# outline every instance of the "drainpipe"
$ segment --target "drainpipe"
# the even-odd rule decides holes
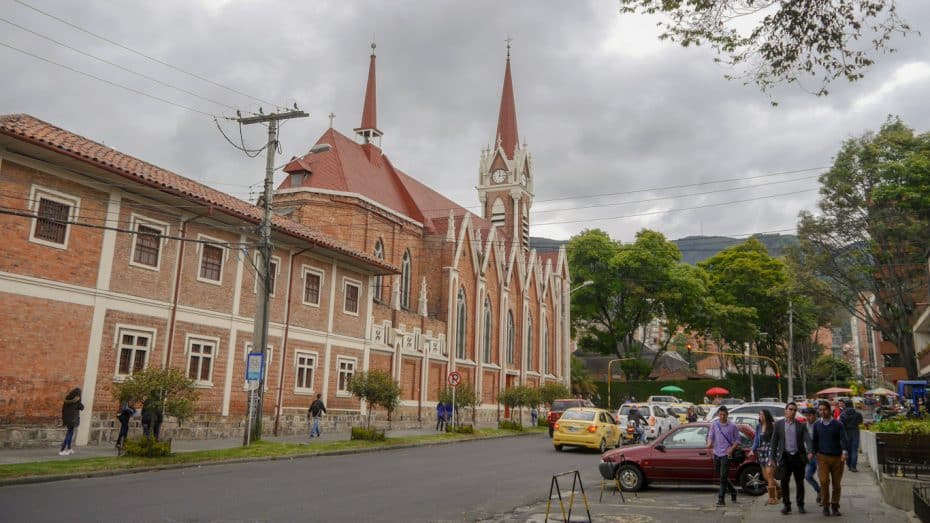
[[[171,359],[173,344],[173,337],[175,329],[176,317],[179,299],[180,282],[182,271],[184,254],[186,242],[185,240],[186,236],[187,225],[195,221],[212,214],[213,208],[209,207],[206,213],[195,216],[187,220],[182,220],[179,233],[180,241],[178,259],[174,284],[174,291],[172,301],[168,330],[166,354],[164,368],[169,368],[171,364]]]
[[[291,300],[290,295],[293,283],[294,265],[296,257],[311,249],[309,247],[301,250],[291,256],[288,280],[284,330],[282,344],[282,350],[281,363],[279,375],[279,381],[275,409],[275,416],[273,432],[274,437],[279,435],[279,425],[281,413],[283,406],[283,394],[284,372],[287,353],[287,346],[289,331],[291,308]]]

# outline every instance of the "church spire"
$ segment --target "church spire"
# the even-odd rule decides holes
[[[370,143],[373,138],[382,136],[382,132],[377,127],[376,92],[376,58],[375,51],[376,45],[373,41],[371,45],[370,65],[367,84],[362,116],[360,127],[355,129],[355,132],[364,138],[365,143]]]
[[[510,50],[512,38],[506,38],[507,46],[507,53],[505,73],[500,108],[498,124],[496,136],[496,141],[499,141],[505,153],[512,159],[519,143],[513,86],[512,85],[510,61]]]

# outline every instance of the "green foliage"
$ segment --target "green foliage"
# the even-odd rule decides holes
[[[727,78],[755,84],[764,92],[780,84],[813,79],[822,83],[816,95],[826,95],[828,83],[842,77],[851,83],[863,77],[866,69],[873,65],[873,53],[895,52],[889,43],[894,35],[905,35],[913,30],[898,16],[894,0],[781,1],[777,2],[745,0],[691,1],[647,0],[620,0],[621,13],[668,14],[668,21],[659,22],[661,40],[669,40],[684,46],[708,45],[717,52],[716,61],[730,66],[734,71]],[[870,42],[872,45],[860,45],[856,42]]]
[[[445,431],[448,433],[471,434],[475,434],[474,426],[471,424],[458,424],[454,426],[448,423],[445,427]]]
[[[619,365],[623,373],[627,380],[633,380],[644,379],[648,377],[652,370],[652,366],[640,359],[621,361]]]
[[[817,358],[810,370],[809,376],[814,380],[824,384],[828,383],[832,384],[845,385],[854,375],[853,368],[848,362],[841,358],[836,358],[828,354],[824,354]]]
[[[570,359],[571,387],[571,394],[574,396],[591,397],[598,392],[593,379],[588,372],[584,365],[579,359],[572,355]]]
[[[121,382],[115,383],[110,387],[115,398],[121,403],[126,402],[132,405],[142,404],[147,402],[156,410],[162,409],[166,415],[176,417],[179,422],[193,415],[194,405],[199,397],[199,390],[195,388],[194,382],[186,377],[180,370],[172,368],[164,369],[150,367],[133,374]]]
[[[800,243],[797,258],[807,271],[825,284],[812,290],[837,304],[862,321],[880,330],[885,338],[896,344],[910,379],[916,379],[918,372],[910,319],[917,306],[916,301],[926,296],[926,253],[930,245],[930,153],[930,133],[917,135],[898,118],[889,118],[877,133],[867,133],[844,143],[829,171],[821,176],[819,213],[801,212],[798,229]],[[859,307],[870,296],[877,296],[874,307]]]
[[[524,428],[521,423],[516,422],[507,420],[500,420],[498,426],[499,429],[518,431],[523,432]]]
[[[460,423],[461,419],[458,416],[458,412],[462,412],[465,409],[471,409],[472,419],[474,419],[476,408],[481,404],[481,399],[472,383],[462,383],[455,389],[455,407],[457,412],[456,423]],[[453,403],[452,398],[452,388],[448,387],[440,390],[438,400],[444,404],[449,405]]]
[[[917,420],[895,419],[889,419],[871,424],[869,429],[873,432],[900,433],[910,435],[919,435],[921,436],[930,435],[930,420]]]
[[[540,403],[551,406],[552,402],[556,399],[560,399],[569,397],[571,393],[565,385],[559,382],[548,382],[538,389]]]
[[[660,391],[663,386],[675,385],[681,388],[686,392],[673,394],[683,400],[697,404],[703,403],[705,391],[718,385],[730,391],[730,397],[742,398],[749,402],[750,396],[750,389],[748,375],[732,374],[722,379],[690,380],[676,380],[668,381],[646,380],[624,382],[614,381],[611,385],[611,408],[615,410],[622,404],[623,400],[633,397],[643,402],[651,395],[669,395]],[[754,385],[757,399],[763,397],[778,397],[778,392],[777,380],[772,376],[766,376],[754,375]],[[600,395],[604,399],[602,407],[607,407],[607,382],[596,382]],[[808,388],[811,394],[818,389]],[[795,391],[800,394],[800,390]]]
[[[389,414],[398,406],[401,392],[400,386],[393,378],[390,373],[379,370],[372,370],[368,372],[358,372],[354,374],[348,385],[348,391],[355,396],[366,401],[369,406],[366,426],[370,428],[372,409],[379,406],[385,408]]]
[[[351,440],[381,441],[386,441],[385,431],[376,428],[362,427],[351,427]]]
[[[124,444],[124,455],[131,457],[140,457],[151,458],[172,456],[170,441],[157,441],[152,437],[146,437],[144,436],[139,438],[127,439]]]
[[[515,386],[503,390],[499,394],[497,399],[502,404],[512,409],[519,409],[519,422],[522,427],[522,408],[535,406],[539,404],[540,400],[539,394],[537,389],[533,387],[523,386]]]

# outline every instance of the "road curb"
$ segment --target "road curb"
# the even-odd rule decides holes
[[[289,460],[379,452],[414,448],[474,442],[495,439],[530,436],[544,434],[546,432],[524,432],[522,433],[506,434],[455,440],[402,444],[380,447],[311,452],[284,456],[267,456],[238,458],[223,460],[158,465],[154,466],[111,470],[107,470],[51,475],[27,476],[12,478],[0,479],[0,488],[8,486],[22,485],[79,479],[124,475],[148,472],[242,463],[273,461],[285,461]]]

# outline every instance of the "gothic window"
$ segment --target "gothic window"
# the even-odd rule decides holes
[[[508,311],[507,326],[507,333],[506,358],[508,363],[514,363],[515,349],[515,330],[514,319],[512,311]]]
[[[483,336],[482,343],[483,361],[486,363],[491,363],[492,359],[492,311],[490,299],[486,297],[484,305],[483,317]]]
[[[529,223],[528,208],[528,204],[523,204],[522,223],[522,241],[524,249],[529,249]]]
[[[456,304],[456,336],[455,345],[457,358],[462,359],[466,359],[466,344],[467,310],[465,293],[464,288],[460,288],[458,294]]]
[[[543,314],[542,323],[542,334],[540,342],[541,342],[541,357],[542,361],[541,370],[544,374],[550,374],[549,359],[549,341],[548,324],[546,316]]]
[[[525,353],[525,357],[527,371],[533,368],[532,346],[533,348],[533,323],[532,316],[528,314],[527,317],[527,331]]]
[[[401,273],[400,306],[405,309],[409,309],[410,303],[411,268],[411,260],[410,251],[406,250],[402,258]]]
[[[378,302],[382,301],[382,294],[383,276],[379,274],[374,277],[373,299]],[[375,257],[382,260],[384,259],[384,248],[381,239],[378,239],[375,245],[374,252]]]
[[[500,226],[504,224],[506,217],[506,211],[505,206],[501,198],[496,198],[492,206],[491,218],[492,224]]]

